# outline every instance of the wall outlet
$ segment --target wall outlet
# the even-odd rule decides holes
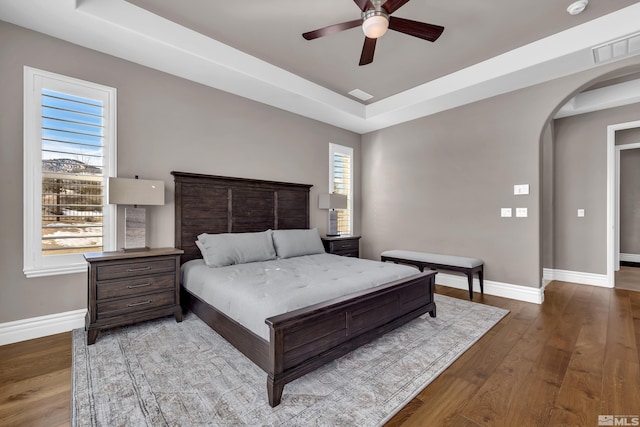
[[[501,217],[512,217],[512,208],[501,208]]]
[[[578,209],[577,212],[577,216],[580,217],[585,217],[585,210],[583,209]]]
[[[529,184],[522,184],[518,185],[514,185],[514,195],[528,195],[529,193]]]
[[[528,208],[516,208],[516,217],[527,217],[528,215]]]

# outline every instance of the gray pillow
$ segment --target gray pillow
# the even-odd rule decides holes
[[[286,258],[323,253],[325,252],[324,248],[317,229],[290,230],[273,230],[273,241],[278,258]]]
[[[255,233],[236,233],[208,234],[204,233],[199,235],[196,244],[200,250],[206,265],[210,267],[221,267],[229,265],[271,260],[276,258],[276,254],[273,242],[271,229],[266,231]]]

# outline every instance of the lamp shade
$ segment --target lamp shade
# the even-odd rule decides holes
[[[135,205],[164,205],[164,181],[154,180],[149,180],[122,178],[109,178],[108,204]]]
[[[347,209],[348,205],[348,200],[347,195],[340,194],[336,193],[332,193],[328,194],[319,194],[319,209]]]

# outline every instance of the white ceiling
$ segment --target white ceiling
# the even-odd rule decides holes
[[[640,2],[628,0],[592,0],[582,15],[572,16],[565,11],[572,0],[493,0],[489,2],[462,0],[412,0],[392,15],[445,26],[444,34],[434,43],[391,31],[378,41],[374,63],[361,67],[357,65],[364,38],[360,29],[356,28],[312,41],[303,40],[301,33],[359,17],[359,11],[353,0],[236,0],[232,1],[182,0],[0,0],[0,19],[90,48],[356,132],[364,133],[464,104],[587,69],[595,66],[591,48],[606,42],[640,32]],[[346,92],[358,88],[375,96],[365,103],[350,97]]]

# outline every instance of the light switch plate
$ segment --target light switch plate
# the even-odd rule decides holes
[[[585,217],[585,210],[583,209],[578,209],[577,212],[577,216],[580,217]]]
[[[516,208],[516,217],[527,217],[528,215],[528,208]]]
[[[512,208],[501,208],[501,217],[512,217]]]
[[[522,184],[518,185],[514,185],[514,195],[528,195],[529,193],[529,184]]]

